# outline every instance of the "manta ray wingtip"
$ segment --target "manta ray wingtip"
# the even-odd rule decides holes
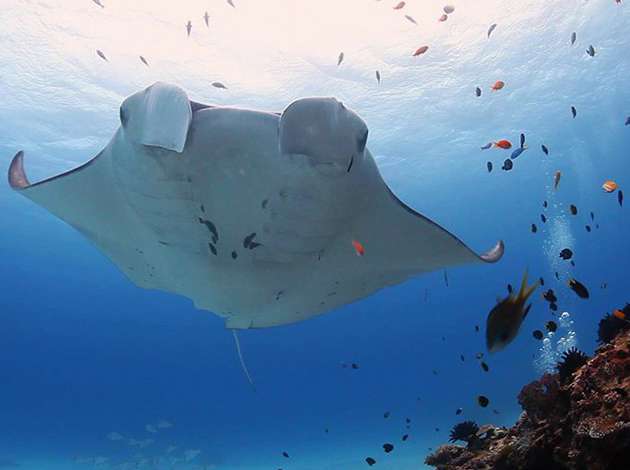
[[[10,164],[8,172],[8,182],[12,189],[17,190],[23,189],[29,186],[30,184],[28,180],[24,171],[23,161],[24,157],[24,151],[18,151],[13,158]]]
[[[488,263],[494,263],[500,260],[504,254],[505,246],[503,241],[499,240],[495,246],[490,250],[485,253],[480,255],[480,259]]]

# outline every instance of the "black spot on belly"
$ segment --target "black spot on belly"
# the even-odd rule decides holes
[[[211,221],[200,218],[198,218],[200,224],[205,225],[210,232],[213,236],[214,239],[218,240],[219,237],[218,232],[216,227]]]
[[[238,256],[236,251],[232,251],[231,255],[233,260],[237,259],[237,255]]]
[[[216,248],[212,243],[208,243],[210,250],[215,256],[217,256],[217,252]]]

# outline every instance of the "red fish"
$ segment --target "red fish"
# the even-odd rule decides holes
[[[443,22],[447,20],[448,19],[448,15],[446,14],[442,14],[438,20],[439,22]]]
[[[503,81],[499,80],[498,80],[491,86],[492,91],[496,91],[500,90],[504,88],[505,84]]]
[[[413,54],[413,56],[418,56],[423,54],[428,51],[428,46],[420,46]]]
[[[352,244],[354,248],[357,255],[358,256],[363,256],[365,253],[365,249],[364,247],[360,242],[356,240],[352,240]]]
[[[404,1],[400,1],[397,5],[393,7],[394,10],[398,10],[402,9],[405,5],[406,3]]]
[[[509,140],[503,139],[496,142],[494,142],[493,146],[496,147],[503,149],[510,149],[512,146],[511,142]]]

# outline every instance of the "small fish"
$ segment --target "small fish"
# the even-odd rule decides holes
[[[557,302],[557,298],[553,290],[551,289],[550,289],[545,292],[542,295],[545,300],[551,303],[553,303]]]
[[[560,251],[559,257],[564,260],[569,260],[573,257],[573,253],[571,249],[565,248]]]
[[[546,145],[542,144],[541,147],[542,151],[546,154],[544,155],[549,155],[549,151]]]
[[[476,87],[475,90],[475,95],[478,97],[480,97],[482,93],[482,91],[480,87]]]
[[[344,52],[340,52],[339,56],[338,57],[337,66],[341,65],[344,59]]]
[[[204,17],[204,21],[207,27],[209,27],[209,15],[207,11],[204,14],[203,19]]]
[[[593,222],[595,217],[594,212],[592,212],[591,210],[590,215],[591,220],[593,220]]]
[[[490,142],[485,145],[481,147],[481,151],[482,150],[490,149],[494,143]]]
[[[444,270],[444,280],[446,287],[449,287],[448,275],[446,270]]]
[[[540,284],[542,286],[544,286],[545,285],[544,278],[542,277],[539,278]]]
[[[571,37],[571,45],[574,45],[576,41],[577,36],[576,33],[577,32],[572,32]]]
[[[147,66],[149,66],[149,64],[147,60],[142,56],[139,56],[140,60]]]
[[[489,403],[489,399],[486,397],[482,395],[479,395],[477,398],[478,404],[482,407],[487,407]]]
[[[191,33],[192,25],[191,21],[189,20],[186,25],[186,28],[188,37],[189,37]]]
[[[354,370],[358,370],[359,368],[358,364],[354,363],[351,363],[351,368]]]
[[[427,52],[428,48],[428,46],[420,46],[413,54],[413,56],[418,56],[423,54]]]
[[[546,323],[546,329],[550,332],[555,332],[557,329],[557,324],[553,321],[551,320]]]
[[[547,219],[545,215],[543,214],[541,214],[541,217],[540,215],[542,223],[546,223]]]
[[[508,171],[512,170],[513,166],[513,164],[512,160],[508,159],[506,159],[503,164],[502,169],[502,170],[507,171]]]
[[[234,5],[233,0],[227,0],[227,3],[234,8],[236,8],[235,3]]]
[[[381,80],[381,75],[379,71],[377,70],[375,73],[376,78],[377,82],[377,84],[380,84]]]
[[[450,5],[447,5],[443,7],[443,11],[447,14],[451,14],[453,13],[455,9],[454,6]]]
[[[554,189],[557,190],[561,177],[561,173],[560,171],[556,171],[554,175]]]
[[[100,50],[96,50],[97,55],[101,58],[106,61],[108,61],[108,60],[104,53]]]
[[[414,18],[409,15],[405,15],[405,18],[412,23],[416,25],[418,24]]]
[[[570,207],[570,211],[572,215],[577,215],[578,211],[577,207],[575,205],[571,204]]]
[[[456,415],[460,415],[463,411],[463,409],[462,408],[458,408],[455,413]]]
[[[531,232],[533,233],[537,233],[537,229],[538,231],[536,224],[532,223],[531,226]]]
[[[591,44],[586,51],[589,56],[594,57],[595,53],[596,53],[594,48]]]
[[[366,462],[369,466],[373,466],[376,462],[376,460],[375,459],[371,457],[367,457],[365,460]]]
[[[571,110],[573,118],[575,119],[577,115],[577,111],[575,107],[573,106],[571,106]]]
[[[443,22],[447,21],[448,17],[448,15],[447,14],[443,14],[438,18],[438,22]]]
[[[104,6],[101,2],[100,0],[92,0],[94,3],[102,8],[104,8]]]
[[[365,248],[364,247],[360,242],[356,240],[352,240],[352,245],[354,248],[355,252],[357,255],[358,256],[364,256],[365,252]]]
[[[489,366],[486,363],[482,361],[480,364],[481,368],[486,372],[490,371],[489,370]]]
[[[394,10],[399,10],[403,8],[405,6],[406,2],[402,1],[401,0],[398,4],[393,7]]]
[[[618,197],[618,202],[620,207],[623,207],[623,191],[619,190],[617,195]]]
[[[390,453],[394,448],[394,446],[393,445],[389,443],[386,443],[382,446],[385,452],[386,453]]]
[[[227,89],[227,88],[223,83],[219,82],[213,82],[212,85],[213,87],[221,89]]]
[[[525,141],[525,135],[526,134],[522,133],[520,135],[520,147],[522,148],[526,148]]]
[[[409,438],[408,434],[404,434],[406,435],[403,435],[401,439],[403,442],[408,440],[408,436]]]
[[[513,160],[517,158],[527,149],[527,146],[522,146],[524,147],[520,147],[513,151],[510,157]]]
[[[495,29],[496,29],[497,25],[496,23],[491,25],[490,26],[487,32],[487,37],[489,38]]]
[[[507,289],[508,293],[512,294],[511,293],[513,292],[513,288],[511,284],[509,282],[507,285]]]
[[[465,359],[463,355],[461,353],[460,356],[460,360],[463,362],[465,362]]]
[[[603,183],[602,188],[605,192],[610,193],[615,191],[618,187],[617,183],[616,182],[611,180],[608,180]]]
[[[498,91],[504,88],[505,84],[503,81],[499,80],[498,80],[492,85],[491,90],[494,91]]]
[[[510,141],[506,139],[503,139],[493,143],[494,148],[509,149],[513,146],[512,145]]]
[[[493,166],[492,162],[488,161],[487,164],[487,169],[489,173],[492,172]]]
[[[568,284],[569,288],[571,288],[580,298],[587,299],[589,298],[589,293],[587,288],[583,284],[576,280],[577,279],[571,278],[573,279],[569,279]]]
[[[543,201],[543,207],[546,208],[548,207],[548,203],[545,199],[545,201]]]
[[[502,300],[498,301],[497,305],[492,309],[488,315],[486,325],[486,345],[489,352],[496,352],[506,347],[517,335],[523,321],[526,317],[532,305],[527,303],[528,299],[538,286],[540,282],[536,281],[532,286],[527,286],[527,270],[525,272],[518,294],[511,294]]]
[[[589,225],[585,225],[585,230],[590,233],[591,231],[591,226]]]
[[[534,338],[538,340],[542,340],[544,336],[543,332],[539,330],[534,330],[532,334]]]
[[[479,325],[475,325],[475,332],[479,332],[480,328],[479,329]]]

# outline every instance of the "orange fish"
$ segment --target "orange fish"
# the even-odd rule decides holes
[[[626,314],[622,311],[618,309],[616,309],[615,311],[614,309],[613,316],[615,317],[622,320],[626,320]]]
[[[503,139],[493,143],[494,148],[495,147],[498,147],[504,149],[510,149],[512,146],[511,142],[509,140]]]
[[[402,1],[397,4],[397,5],[393,7],[394,10],[398,10],[402,9],[405,5],[406,3],[403,1]]]
[[[560,171],[556,171],[554,177],[554,189],[557,189],[561,178],[561,173]]]
[[[499,80],[498,80],[491,86],[492,91],[496,91],[500,90],[504,88],[505,84],[503,81]]]
[[[422,46],[416,50],[413,54],[413,56],[418,56],[423,54],[428,50],[428,46]]]
[[[439,22],[443,22],[447,20],[448,19],[448,15],[446,14],[442,14],[440,18],[438,20]]]
[[[357,255],[358,256],[363,256],[365,253],[365,249],[363,245],[358,241],[354,240],[352,240],[352,244],[354,248]]]
[[[610,193],[614,192],[618,187],[618,186],[615,181],[610,180],[606,180],[602,186],[605,192]]]

